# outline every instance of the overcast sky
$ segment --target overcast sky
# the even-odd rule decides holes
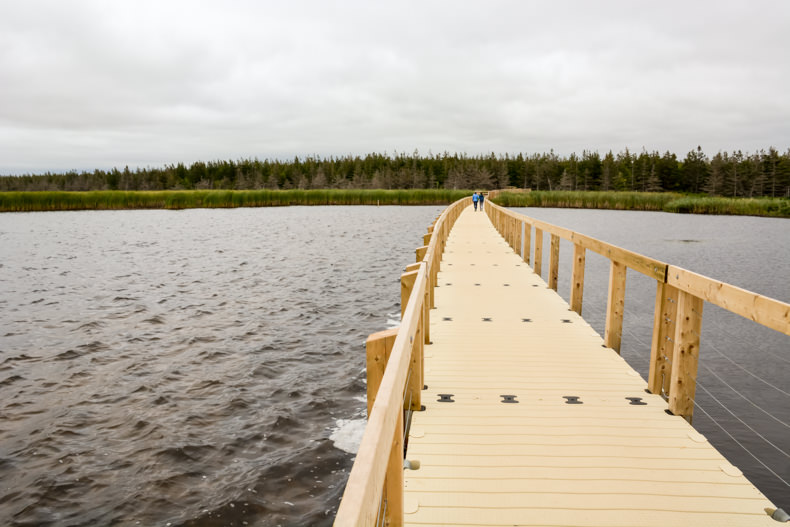
[[[142,167],[200,160],[407,152],[530,153],[554,150],[562,155],[585,150],[670,150],[682,158],[699,144],[707,152],[790,148],[790,1],[586,1],[544,2],[516,1],[292,1],[0,0],[0,175],[117,167]]]

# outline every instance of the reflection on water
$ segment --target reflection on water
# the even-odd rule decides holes
[[[707,303],[704,307],[694,426],[778,506],[790,511],[790,337],[766,328]],[[514,211],[577,231],[668,263],[786,302],[790,301],[790,219],[723,216],[696,216],[649,212],[528,208]],[[656,282],[630,270],[628,271],[622,351],[623,357],[647,379],[649,364]],[[609,267],[609,260],[587,251],[583,316],[603,336]],[[570,289],[572,245],[562,240],[559,292],[567,301]],[[548,269],[545,255],[543,269]]]
[[[298,207],[267,209],[0,214],[0,525],[321,525],[331,524],[353,456],[346,449],[354,449],[364,418],[364,339],[399,315],[399,275],[440,207]]]

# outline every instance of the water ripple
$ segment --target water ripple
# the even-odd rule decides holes
[[[3,275],[16,278],[0,281],[0,328],[0,525],[167,525],[177,526],[252,525],[330,525],[346,479],[364,415],[364,339],[384,327],[398,309],[399,289],[393,279],[410,260],[423,232],[440,208],[298,207],[284,209],[157,211],[105,211],[1,215]]]

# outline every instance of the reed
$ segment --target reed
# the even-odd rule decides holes
[[[0,212],[143,209],[227,208],[305,205],[311,206],[320,205],[445,205],[469,195],[472,191],[435,189],[378,190],[342,189],[308,190],[292,189],[288,190],[211,190],[177,191],[97,191],[77,192],[55,191],[27,192],[0,192]]]
[[[682,197],[682,194],[668,193],[615,192],[603,191],[534,191],[522,193],[503,192],[494,199],[498,204],[508,207],[546,207],[633,210],[646,210],[661,211],[668,202]]]
[[[507,207],[547,207],[601,209],[659,211],[682,213],[731,215],[744,215],[778,217],[790,217],[790,200],[786,198],[726,198],[679,194],[675,193],[614,192],[602,191],[556,191],[510,192],[504,191],[494,198],[497,204]]]
[[[790,199],[784,198],[733,198],[711,197],[698,197],[690,196],[671,201],[663,209],[668,212],[700,214],[743,215],[777,217],[790,217]]]

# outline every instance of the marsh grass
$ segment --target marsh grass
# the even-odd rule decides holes
[[[76,192],[51,191],[31,192],[0,192],[0,212],[54,211],[75,210],[163,209],[258,207],[305,205],[437,205],[448,204],[469,195],[472,191],[411,189],[407,190],[344,190],[338,189],[316,190],[207,190],[185,191],[98,191]]]
[[[505,207],[547,207],[653,211],[700,214],[767,216],[774,217],[790,217],[790,200],[786,198],[728,198],[688,195],[672,193],[615,192],[601,191],[536,191],[524,193],[501,192],[493,201]]]
[[[464,190],[424,189],[392,190],[328,189],[307,190],[292,189],[288,190],[194,190],[172,191],[98,191],[76,192],[70,191],[0,192],[0,212],[86,210],[158,209],[261,207],[304,205],[446,205],[472,193]],[[683,213],[790,217],[790,198],[728,198],[662,193],[590,191],[556,191],[510,192],[504,191],[494,199],[498,204],[508,207],[548,207],[659,211]]]

